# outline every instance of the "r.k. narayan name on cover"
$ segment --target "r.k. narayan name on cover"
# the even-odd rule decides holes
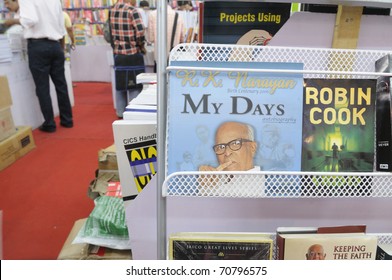
[[[184,66],[184,69],[170,71],[169,83],[168,130],[168,146],[167,150],[168,174],[179,171],[191,171],[212,170],[229,171],[268,170],[282,170],[297,171],[301,170],[302,118],[303,79],[302,74],[282,72],[262,72],[242,71],[234,69],[274,69],[303,70],[303,65],[299,63],[267,63],[245,62],[209,62],[175,61],[170,65],[177,66]],[[186,66],[195,67],[211,67],[219,70],[187,70]],[[227,72],[225,68],[235,68]]]

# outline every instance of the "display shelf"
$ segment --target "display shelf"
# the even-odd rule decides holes
[[[171,174],[165,179],[163,195],[226,196],[213,186],[224,184],[228,181],[237,185],[247,185],[256,186],[252,189],[244,191],[239,187],[237,193],[238,197],[343,197],[356,197],[360,196],[385,197],[392,196],[391,188],[392,184],[392,173],[361,173],[357,172],[349,173],[303,172],[225,172],[209,173],[189,172]],[[375,61],[389,52],[382,51],[333,49],[270,47],[208,44],[182,44],[171,50],[168,70],[189,69],[193,70],[201,68],[195,67],[177,67],[169,65],[175,61],[202,61],[223,62],[227,61],[268,62],[296,62],[303,63],[305,70],[275,70],[281,72],[301,72],[305,78],[344,78],[361,79],[374,78],[381,75],[392,75],[388,73],[375,73]],[[271,69],[233,69],[221,67],[219,68],[202,68],[203,70],[232,71],[230,70],[242,71],[271,72]],[[170,115],[170,106],[166,113]],[[166,148],[170,148],[170,142]]]
[[[72,11],[89,10],[100,10],[109,9],[112,7],[108,6],[102,6],[98,7],[87,7],[71,8],[64,8],[64,10],[68,11]]]
[[[302,199],[350,199],[356,198],[379,199],[392,197],[392,173],[372,172],[299,172],[268,171],[248,172],[244,171],[232,172],[177,172],[170,174],[166,173],[162,186],[162,197],[195,197],[206,201],[212,198],[226,198],[233,199],[233,205],[237,204],[236,199],[253,198],[263,199],[272,198],[288,198],[301,199],[301,204],[306,205]],[[257,46],[224,45],[214,44],[182,44],[174,48],[170,54],[168,72],[181,69],[194,70],[221,71],[230,71],[234,69],[224,68],[224,62],[228,61],[249,62],[292,62],[303,63],[303,70],[275,70],[279,72],[291,72],[302,73],[304,78],[331,78],[374,79],[381,75],[391,75],[375,72],[375,61],[388,53],[388,51],[309,48],[278,47],[268,46],[263,47]],[[196,61],[219,62],[219,67],[197,67],[175,66],[175,61]],[[229,195],[216,186],[221,186],[227,184],[234,185],[235,191],[230,191]],[[380,242],[391,243],[390,234],[376,234],[380,236]],[[255,69],[235,69],[239,71],[271,72],[271,70]],[[166,150],[172,148],[166,138]],[[170,159],[165,158],[165,171]],[[170,106],[168,106],[166,116],[170,116]],[[170,127],[170,123],[166,123],[167,131]]]
[[[373,78],[378,75],[388,75],[390,74],[375,73],[375,67],[374,62],[381,57],[390,52],[383,50],[361,50],[339,49],[317,48],[284,47],[262,46],[228,45],[224,44],[180,44],[171,51],[169,58],[170,62],[179,61],[210,61],[214,62],[235,61],[239,62],[243,61],[250,62],[280,62],[303,63],[304,67],[303,71],[293,71],[284,70],[286,72],[299,72],[304,74],[304,78],[356,78],[360,79]],[[246,71],[260,71],[271,72],[271,70],[262,70],[246,69]],[[169,65],[168,70],[180,69],[178,67],[174,67]],[[218,69],[222,72],[222,67]],[[193,69],[188,67],[186,69]],[[283,70],[276,71],[282,72]]]
[[[220,172],[177,172],[172,174],[167,177],[163,185],[162,196],[186,196],[209,197],[228,197],[221,189],[214,186],[220,186],[229,182],[234,183],[239,186],[235,193],[231,193],[229,197],[268,198],[276,198],[280,197],[287,198],[341,197],[392,197],[392,173],[358,173],[311,172],[265,172],[261,171],[255,172]],[[247,186],[246,189],[240,187]]]
[[[66,8],[82,8],[80,7],[87,8],[91,8],[99,6],[112,6],[115,2],[116,4],[117,0],[64,0],[63,3],[63,7]]]
[[[89,22],[87,23],[91,24],[102,24],[107,20],[110,7],[95,7],[93,8],[74,8],[64,9],[69,15],[73,24]]]
[[[267,227],[274,228],[270,219],[276,219],[275,227],[296,219],[295,215],[304,215],[304,220],[296,220],[296,224],[312,221],[331,222],[336,220],[348,222],[361,220],[373,225],[373,232],[385,231],[390,232],[390,225],[383,224],[389,215],[384,215],[389,199],[392,195],[391,183],[392,177],[390,173],[373,172],[361,173],[280,172],[178,172],[167,174],[167,150],[170,145],[166,137],[170,123],[166,123],[170,108],[167,104],[167,72],[180,69],[197,70],[218,70],[210,67],[178,67],[170,64],[175,61],[206,61],[223,62],[227,61],[250,62],[299,62],[305,64],[301,72],[304,78],[339,78],[368,79],[387,74],[375,73],[374,64],[376,60],[388,53],[388,51],[277,47],[201,44],[183,44],[174,48],[170,54],[169,62],[159,58],[158,65],[158,103],[159,107],[158,118],[158,169],[163,171],[158,173],[157,214],[157,233],[158,259],[166,259],[167,234],[175,231],[198,227],[192,226],[199,217],[191,210],[201,206],[201,200],[205,203],[199,214],[207,220],[205,226],[199,226],[204,230],[239,230],[233,222],[228,226],[228,221],[243,219],[241,230],[258,229]],[[239,187],[237,193],[229,197],[215,189],[214,185],[234,180],[239,184],[261,185],[262,191],[253,192],[256,188],[244,192]],[[392,1],[334,1],[322,0],[316,4],[334,4],[392,8]],[[226,222],[221,221],[223,215],[218,215],[217,219],[210,221],[210,216],[204,210],[218,209],[229,212],[232,207],[236,208],[235,217],[228,217]],[[360,220],[356,214],[342,211],[347,207],[371,207]],[[184,225],[178,225],[178,216],[173,223],[166,221],[182,210],[181,217],[191,214],[193,223],[184,221]],[[165,7],[158,5],[160,30],[164,31],[166,27]],[[379,243],[392,243],[392,234],[386,233],[370,233],[379,236]],[[257,221],[257,226],[252,222],[248,224],[249,209],[258,209],[257,213],[252,217],[252,221]],[[306,209],[312,209],[316,199],[319,209],[308,215]],[[158,44],[165,46],[167,39],[162,35],[158,37]],[[326,208],[330,209],[320,217],[320,210]],[[276,205],[276,198],[295,198],[293,199],[283,199]],[[185,208],[172,210],[173,204]],[[297,203],[302,210],[290,208]],[[377,214],[377,227],[372,223]],[[166,51],[164,46],[159,52],[163,55]],[[300,3],[312,3],[316,2],[304,0]],[[231,208],[226,199],[233,201]],[[291,2],[287,0],[279,0],[273,2]],[[230,71],[231,69],[218,68],[222,71]],[[342,188],[336,188],[338,184],[346,186]],[[285,209],[293,209],[288,213],[284,213]],[[165,209],[169,200],[169,210]],[[290,71],[276,70],[281,73]],[[271,218],[264,216],[268,212]],[[256,2],[271,2],[260,0]],[[374,204],[368,201],[374,199]],[[333,209],[327,207],[335,205]],[[250,70],[263,72],[263,70]],[[271,237],[276,237],[272,232]],[[192,208],[188,212],[187,207]],[[193,205],[184,206],[188,203]]]

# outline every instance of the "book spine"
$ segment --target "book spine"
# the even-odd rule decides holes
[[[392,171],[392,131],[391,108],[391,99],[392,95],[391,84],[392,77],[379,77],[377,80],[376,103],[376,142],[375,140],[376,145],[375,149],[376,155],[376,171]],[[392,55],[387,55],[376,61],[375,66],[376,72],[392,72]]]
[[[276,259],[279,260],[284,260],[284,251],[285,239],[279,234],[277,234],[276,237]]]

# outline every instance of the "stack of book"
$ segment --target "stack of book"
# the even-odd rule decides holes
[[[130,101],[125,110],[122,117],[126,120],[156,120],[157,116],[157,94],[156,73],[142,73],[137,76],[137,83],[143,83],[143,89],[137,97]]]

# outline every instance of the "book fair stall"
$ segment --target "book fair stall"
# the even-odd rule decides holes
[[[95,201],[91,216],[77,221],[57,259],[183,260],[392,260],[392,224],[391,220],[392,174],[392,54],[391,49],[392,3],[386,0],[370,1],[309,1],[294,3],[285,0],[269,1],[169,1],[185,23],[181,43],[167,50],[170,29],[166,1],[148,1],[149,10],[142,11],[146,17],[151,10],[158,12],[157,42],[146,45],[147,50],[143,57],[145,66],[136,77],[137,84],[142,84],[143,90],[128,103],[122,116],[112,122],[113,144],[109,150],[100,150],[100,164],[87,195]],[[116,69],[111,46],[103,37],[109,9],[118,1],[73,1],[63,1],[63,8],[71,15],[77,40],[77,50],[70,53],[66,69],[71,90],[73,81],[111,83],[112,104],[116,109],[115,92]],[[4,59],[0,52],[0,75],[7,76],[13,101],[12,114],[17,125],[24,124],[37,129],[39,121],[30,116],[25,123],[26,106],[36,106],[30,101],[31,81],[23,55],[27,51],[21,38],[13,37],[14,44]],[[12,103],[3,101],[0,118],[9,113]],[[14,93],[20,88],[28,94],[22,99]],[[182,2],[188,2],[189,10],[178,10]],[[99,255],[100,247],[108,248],[106,253]],[[267,273],[262,269],[255,274]],[[90,245],[96,246],[93,254]],[[135,1],[138,8],[142,1]]]

